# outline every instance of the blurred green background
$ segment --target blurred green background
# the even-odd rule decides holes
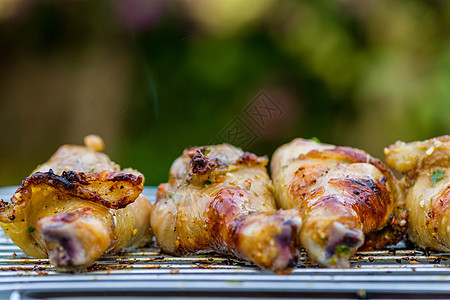
[[[383,148],[397,140],[412,141],[450,133],[450,1],[318,0],[314,1],[280,0],[117,0],[107,1],[67,0],[0,0],[0,127],[2,132],[0,148],[0,186],[19,184],[36,166],[49,158],[60,145],[67,143],[81,144],[84,135],[94,133],[101,135],[106,143],[106,152],[123,167],[131,166],[146,174],[146,185],[155,185],[166,180],[170,164],[185,147],[224,141],[232,142],[258,154],[271,155],[278,146],[296,137],[317,137],[324,142],[359,147],[383,159]]]

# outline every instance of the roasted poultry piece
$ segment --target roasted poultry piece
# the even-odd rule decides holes
[[[401,181],[401,186],[404,190],[406,197],[406,207],[409,211],[408,235],[410,239],[420,247],[428,247],[441,251],[450,252],[450,136],[443,136],[430,139],[425,141],[406,143],[399,141],[385,149],[386,161],[389,166],[403,173],[403,177]]]
[[[270,269],[274,271],[286,269],[295,265],[298,257],[298,239],[302,221],[298,210],[277,211],[272,192],[273,188],[265,167],[268,162],[267,158],[257,156],[227,144],[187,149],[173,164],[170,171],[170,181],[158,187],[157,201],[152,210],[151,223],[157,242],[164,252],[177,255],[196,252],[202,250],[211,250],[223,254],[233,254],[238,257],[254,263],[262,268]]]
[[[277,202],[282,209],[298,208],[301,213],[303,221],[301,233],[301,243],[311,258],[326,267],[349,267],[349,257],[359,249],[372,250],[401,239],[406,229],[406,217],[402,201],[395,201],[400,199],[397,183],[391,172],[379,161],[361,150],[348,147],[339,147],[298,138],[282,146],[274,153],[271,164],[271,168]]]
[[[9,203],[2,201],[0,208],[0,224],[7,236],[28,255],[39,258],[49,258],[50,262],[58,270],[70,270],[88,267],[103,254],[109,252],[115,253],[127,247],[141,246],[149,242],[151,238],[149,219],[151,204],[142,194],[144,178],[139,172],[131,169],[122,170],[103,153],[103,141],[97,136],[87,136],[85,140],[86,147],[70,145],[64,145],[45,163],[41,165],[28,177],[24,180],[11,199]]]

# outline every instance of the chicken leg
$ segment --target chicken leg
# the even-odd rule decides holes
[[[403,236],[404,229],[399,225],[406,225],[401,220],[406,218],[401,209],[401,204],[396,202],[399,195],[396,180],[388,169],[378,160],[373,158],[363,151],[347,147],[338,147],[298,138],[287,144],[280,147],[273,155],[271,167],[277,202],[282,209],[297,208],[301,213],[303,220],[300,241],[312,259],[327,267],[349,267],[349,257],[364,245],[365,249],[375,249],[397,241]]]
[[[86,147],[67,145],[63,146],[44,164],[40,166],[28,177],[23,181],[9,203],[3,201],[0,207],[0,224],[7,236],[28,255],[40,258],[49,258],[50,262],[57,269],[63,271],[86,268],[106,252],[117,252],[127,247],[140,246],[149,242],[151,238],[149,219],[151,204],[142,194],[144,178],[139,172],[129,169],[121,171],[119,166],[111,161],[105,154],[98,152],[103,149],[103,143],[99,137],[91,136],[86,139]]]
[[[228,144],[188,149],[172,164],[169,183],[159,185],[156,202],[151,215],[151,224],[158,244],[164,252],[179,255],[204,250],[212,250],[218,253],[231,254],[254,263],[262,268],[273,270],[282,270],[295,265],[298,257],[298,239],[301,226],[301,219],[298,210],[277,211],[275,201],[272,194],[272,185],[266,170],[267,158],[256,156],[229,145]]]

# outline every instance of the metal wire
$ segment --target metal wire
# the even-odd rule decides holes
[[[304,251],[298,264],[291,273],[282,275],[260,270],[249,263],[230,257],[219,256],[211,253],[192,256],[178,257],[162,254],[157,247],[125,251],[119,255],[103,257],[86,271],[74,273],[57,273],[47,260],[28,257],[1,232],[0,237],[0,297],[6,295],[12,299],[21,299],[63,297],[89,297],[148,296],[197,297],[243,297],[247,298],[256,296],[293,297],[306,297],[310,298],[325,297],[332,299],[342,298],[389,297],[417,298],[432,293],[434,298],[450,296],[450,253],[426,253],[420,250],[385,250],[369,252],[359,252],[351,259],[351,269],[337,269],[321,268],[311,263]],[[146,188],[147,195],[154,198],[154,188]]]

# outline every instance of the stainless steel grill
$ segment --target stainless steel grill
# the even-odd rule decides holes
[[[106,256],[102,258],[86,272],[69,274],[55,272],[46,259],[37,259],[28,257],[1,232],[0,239],[0,297],[12,299],[68,299],[81,298],[86,299],[103,297],[124,299],[132,297],[152,298],[169,297],[176,299],[195,298],[219,299],[232,297],[245,299],[254,297],[275,298],[299,298],[303,299],[320,298],[332,299],[353,298],[392,298],[399,299],[450,298],[450,255],[443,253],[425,253],[420,250],[387,250],[368,252],[360,252],[355,255],[350,269],[335,269],[319,268],[311,263],[304,252],[297,266],[291,274],[279,275],[258,269],[250,264],[234,258],[207,254],[184,257],[175,257],[162,254],[154,247],[124,252],[116,256]],[[0,189],[0,198],[9,199],[14,191],[14,187]],[[154,200],[156,189],[148,187],[144,191],[150,199]]]

